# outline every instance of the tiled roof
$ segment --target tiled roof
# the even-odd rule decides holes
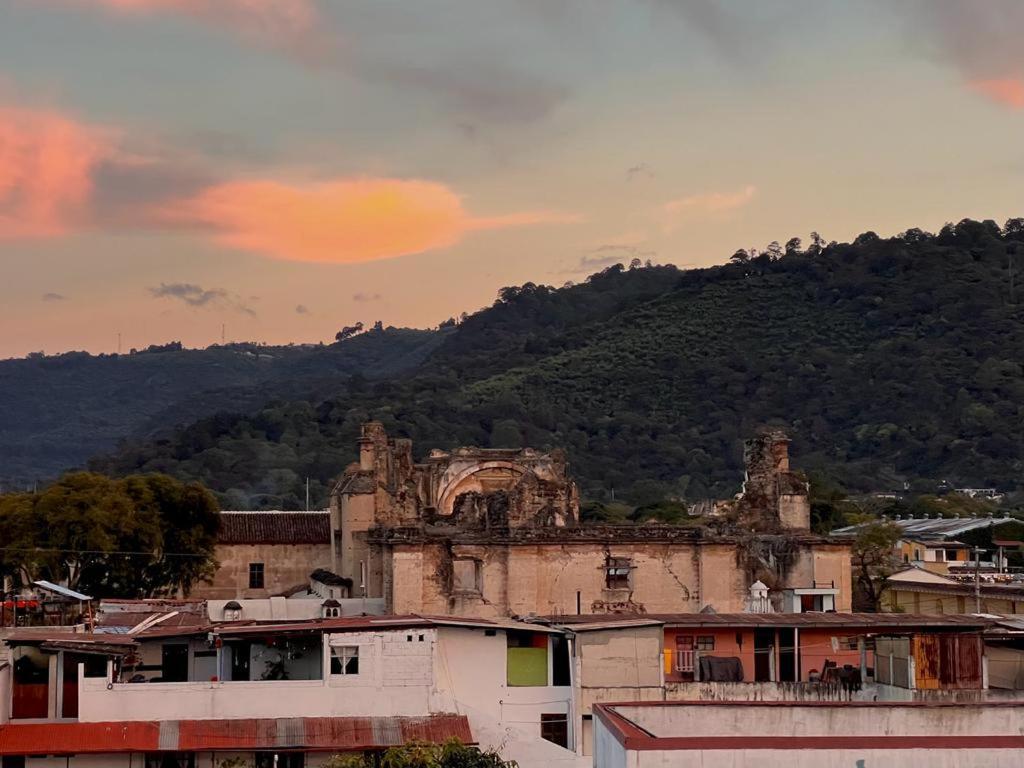
[[[198,720],[149,722],[49,723],[19,723],[0,726],[0,755],[43,754],[88,754],[167,751],[243,751],[284,748],[312,751],[357,751],[383,749],[415,741],[441,743],[453,738],[465,743],[474,743],[468,720],[464,715],[436,714],[422,717],[362,717]]]
[[[221,527],[218,539],[220,544],[330,544],[330,511],[302,512],[226,511],[221,513]]]

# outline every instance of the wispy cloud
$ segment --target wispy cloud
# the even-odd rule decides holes
[[[753,199],[756,193],[756,186],[748,185],[740,190],[728,193],[716,192],[696,194],[668,201],[661,206],[658,213],[664,232],[669,233],[677,229],[687,219],[695,215],[711,215],[727,213],[743,207]]]
[[[626,181],[633,181],[639,178],[654,178],[655,174],[650,165],[645,162],[642,162],[630,167],[626,171]]]
[[[1017,0],[986,0],[982,2],[966,2],[962,0],[912,0],[892,6],[903,15],[908,35],[914,42],[927,41],[928,53],[937,62],[955,67],[961,75],[967,87],[998,104],[1014,109],[1024,109],[1024,57],[1021,53],[1020,31],[1024,26],[1024,4]]]
[[[221,245],[285,260],[330,263],[358,263],[424,252],[451,246],[471,232],[550,223],[566,223],[575,217],[548,211],[523,212],[491,217],[474,217],[464,209],[460,196],[442,183],[412,179],[356,178],[309,184],[289,184],[270,180],[221,183],[191,198],[168,206],[162,211],[165,222],[208,230]]]
[[[192,283],[162,283],[157,287],[152,287],[148,289],[151,295],[157,298],[168,298],[180,301],[195,308],[225,307],[255,317],[257,313],[223,288],[213,288],[207,289]]]
[[[382,295],[378,293],[355,292],[352,296],[353,301],[358,302],[372,302],[382,300]]]
[[[63,235],[79,226],[86,214],[93,189],[92,174],[97,166],[111,151],[109,133],[58,112],[0,105],[0,239],[42,238]]]
[[[176,14],[229,31],[248,40],[272,46],[300,50],[303,45],[310,43],[323,20],[313,0],[49,0],[50,2],[104,10],[113,14],[141,16],[152,14]]]
[[[66,296],[59,293],[51,292],[47,292],[42,295],[41,300],[45,302],[52,302],[68,300]]]

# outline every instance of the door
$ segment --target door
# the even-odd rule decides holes
[[[779,671],[778,680],[782,682],[796,682],[798,678],[798,668],[796,648],[796,630],[792,628],[779,628],[778,633],[779,655]]]
[[[685,679],[692,680],[694,676],[694,637],[690,635],[676,635],[676,672]]]
[[[754,674],[755,682],[765,682],[772,681],[772,674],[774,667],[775,639],[775,629],[755,629],[754,634],[755,651]]]
[[[188,646],[183,644],[164,644],[162,648],[162,673],[161,678],[163,682],[186,682],[188,678]]]

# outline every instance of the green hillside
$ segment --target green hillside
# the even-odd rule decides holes
[[[334,392],[339,380],[357,372],[365,376],[390,376],[416,366],[443,340],[444,333],[406,329],[371,331],[334,345],[271,346],[236,344],[199,349],[182,349],[180,344],[171,344],[128,355],[91,355],[81,352],[0,361],[0,482],[15,489],[53,476],[66,469],[84,464],[90,457],[113,450],[123,437],[145,437],[226,409],[256,409],[272,397],[308,397],[321,388]]]
[[[201,420],[163,440],[137,442],[93,463],[96,468],[116,472],[157,470],[208,483],[229,506],[300,506],[308,475],[316,503],[323,503],[330,479],[355,457],[354,442],[361,420],[382,419],[392,433],[414,438],[417,452],[463,444],[565,448],[587,499],[625,498],[641,504],[672,496],[696,499],[735,492],[741,479],[742,439],[764,423],[782,426],[793,435],[796,464],[824,472],[856,491],[911,486],[925,491],[945,481],[957,486],[995,486],[1011,491],[1021,485],[1024,430],[1024,330],[1018,274],[1024,261],[1024,220],[1011,220],[1003,229],[990,221],[948,225],[936,236],[915,229],[886,240],[867,232],[850,244],[774,247],[753,256],[739,252],[726,266],[681,272],[669,267],[613,267],[577,285],[556,290],[531,284],[503,290],[496,304],[460,324],[414,372],[375,381],[359,378],[337,386],[329,398],[276,401],[254,411]]]

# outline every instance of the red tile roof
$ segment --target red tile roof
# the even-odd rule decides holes
[[[308,512],[247,512],[230,511],[221,513],[221,527],[218,539],[220,544],[330,544],[330,513],[326,511]]]
[[[416,740],[440,743],[452,739],[474,744],[467,717],[462,715],[436,714],[422,717],[365,717],[200,720],[147,722],[55,723],[14,723],[0,726],[0,755],[49,754],[70,754],[171,751],[243,751],[280,748],[313,751],[357,751],[383,749]]]

